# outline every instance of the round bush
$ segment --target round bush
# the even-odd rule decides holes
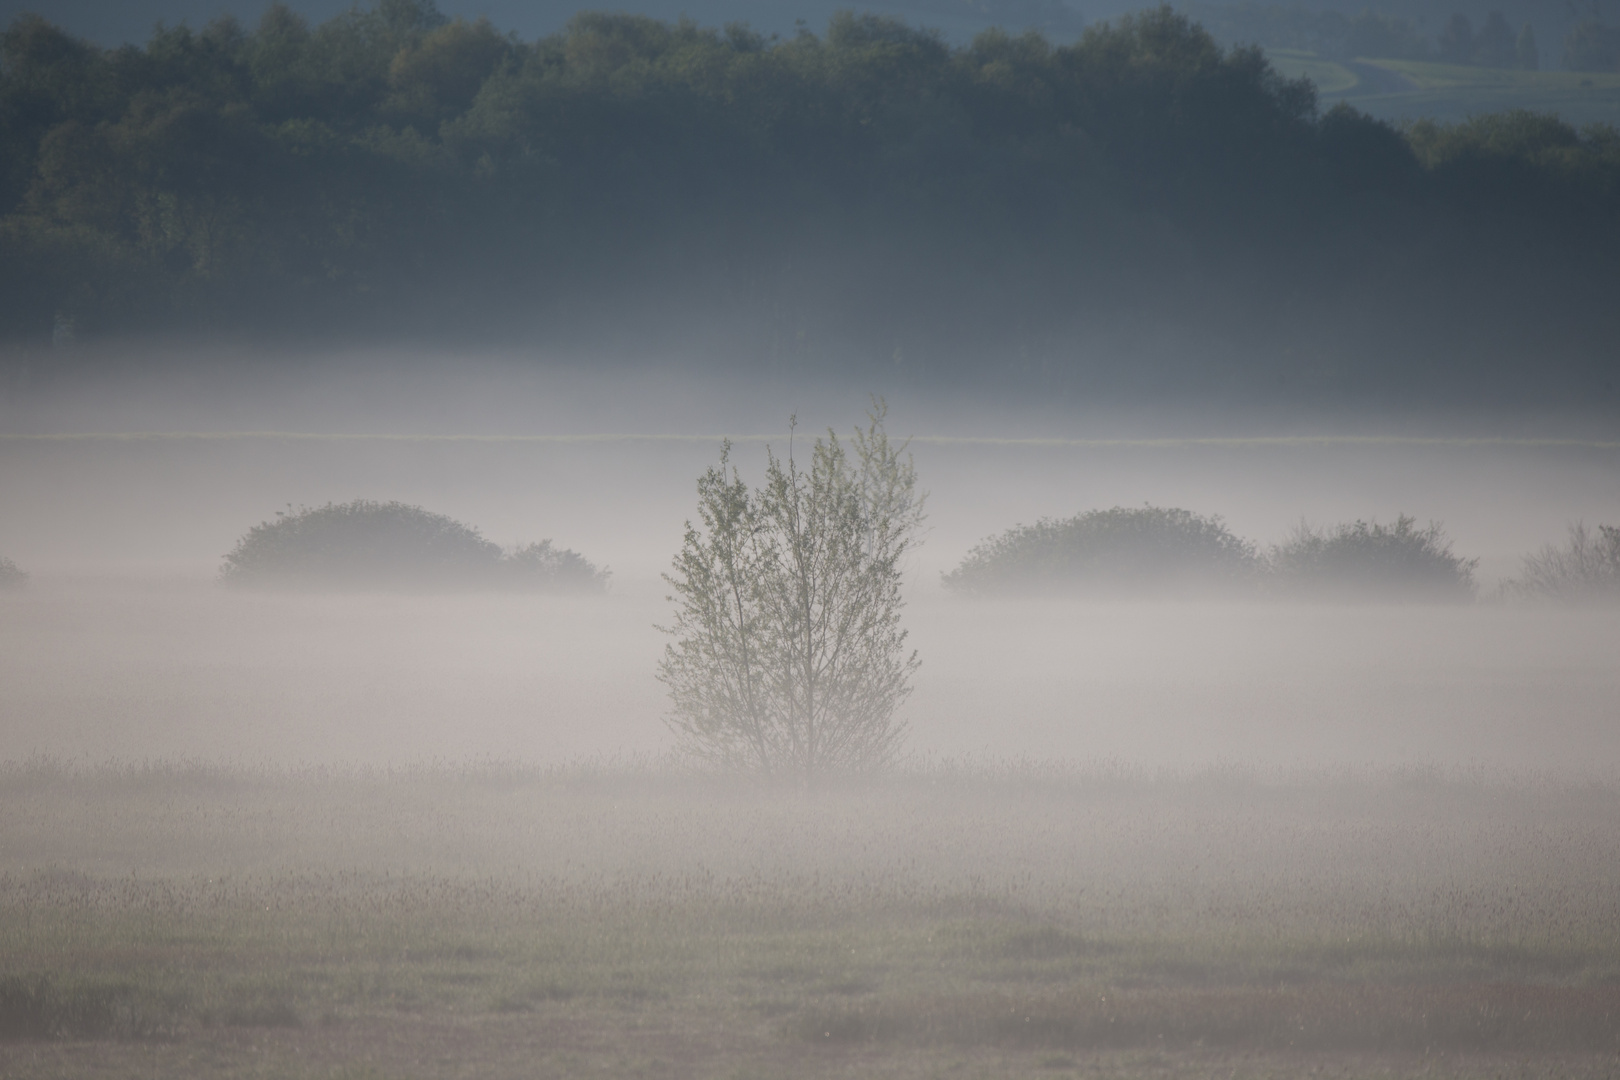
[[[0,556],[0,590],[19,588],[27,581],[29,575],[7,558]]]
[[[602,591],[608,576],[574,551],[554,549],[548,540],[506,553],[474,529],[448,517],[401,502],[356,501],[277,513],[276,518],[253,527],[224,559],[221,579],[232,585],[387,589],[526,588],[553,591]]]
[[[1288,540],[1274,548],[1269,559],[1270,580],[1280,592],[1322,598],[1464,602],[1472,599],[1475,592],[1474,570],[1479,560],[1455,556],[1440,524],[1432,522],[1420,530],[1411,516],[1401,515],[1392,526],[1361,520],[1318,531],[1302,523]]]
[[[1205,517],[1183,509],[1147,507],[1089,511],[1065,520],[1044,519],[1033,525],[1020,525],[973,548],[959,567],[943,576],[944,585],[955,591],[973,595],[1030,593],[1058,590],[1138,596],[1228,590],[1252,581],[1260,565],[1253,544],[1232,534],[1219,516]]]

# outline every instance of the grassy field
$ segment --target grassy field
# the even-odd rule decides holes
[[[1611,1076],[1620,1064],[1620,793],[1613,785],[1427,772],[1150,774],[1111,769],[938,768],[807,791],[634,768],[241,771],[181,764],[77,769],[37,762],[0,768],[0,1071],[5,1077],[896,1076]]]
[[[1315,84],[1320,95],[1324,97],[1341,95],[1354,89],[1358,83],[1357,75],[1341,63],[1318,56],[1314,53],[1300,50],[1272,49],[1267,51],[1267,55],[1276,69],[1289,78],[1307,77]]]
[[[1278,70],[1291,77],[1308,76],[1317,85],[1324,107],[1343,101],[1361,110],[1391,121],[1423,119],[1459,121],[1470,115],[1520,109],[1555,113],[1577,126],[1598,122],[1620,123],[1620,74],[1555,71],[1534,72],[1396,60],[1333,61],[1305,52],[1275,50],[1268,53]]]

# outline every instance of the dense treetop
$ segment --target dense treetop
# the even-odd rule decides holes
[[[288,510],[250,529],[224,559],[220,580],[238,586],[328,589],[497,589],[560,592],[601,592],[609,575],[572,550],[554,547],[548,539],[507,550],[484,538],[479,531],[451,518],[409,504],[361,499],[346,503]]]
[[[1280,78],[1257,49],[1228,49],[1169,8],[1090,27],[1072,46],[992,31],[959,48],[895,20],[843,14],[824,33],[780,37],[624,16],[579,14],[562,33],[525,43],[484,22],[446,21],[427,0],[383,0],[313,27],[278,2],[250,29],[232,21],[159,30],[144,48],[96,49],[29,15],[0,33],[0,331],[13,340],[149,331],[474,336],[575,343],[723,347],[741,356],[980,367],[989,353],[1048,379],[1074,375],[1073,340],[1165,326],[1230,342],[1250,368],[1298,374],[1301,333],[1316,341],[1309,377],[1374,382],[1421,363],[1431,383],[1512,365],[1527,347],[1583,388],[1610,385],[1620,230],[1620,135],[1606,126],[1579,132],[1549,116],[1510,114],[1399,130],[1342,107],[1320,114],[1311,84]]]

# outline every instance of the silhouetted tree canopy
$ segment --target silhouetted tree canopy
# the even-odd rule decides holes
[[[1120,596],[1205,594],[1256,584],[1261,568],[1254,544],[1233,535],[1219,516],[1206,517],[1184,509],[1145,507],[1087,511],[1064,520],[1044,519],[1032,525],[1020,525],[976,545],[958,566],[941,578],[948,589],[964,595],[1030,594],[1048,595],[1068,591]]]
[[[405,589],[509,589],[560,592],[603,592],[608,576],[575,551],[555,548],[548,539],[507,552],[464,523],[408,504],[363,500],[285,511],[249,530],[224,558],[220,579],[230,585],[250,587]]]
[[[1438,522],[1419,529],[1414,518],[1401,514],[1393,524],[1359,520],[1320,530],[1301,523],[1285,541],[1261,556],[1255,543],[1232,534],[1219,516],[1206,517],[1183,509],[1147,507],[1088,511],[1064,520],[1044,519],[1033,525],[1020,525],[976,545],[942,580],[947,589],[966,596],[1084,594],[1123,597],[1200,598],[1214,594],[1268,596],[1338,601],[1467,602],[1474,598],[1477,560],[1458,556]],[[1571,565],[1569,556],[1543,554],[1526,560],[1526,581],[1542,592],[1549,592],[1530,568],[1538,562]],[[1601,563],[1604,557],[1581,533],[1578,546],[1582,568]]]
[[[426,0],[384,0],[314,27],[278,3],[252,29],[230,21],[158,30],[144,48],[94,48],[29,15],[0,33],[0,333],[43,342],[64,319],[80,338],[150,332],[470,338],[701,350],[786,364],[890,364],[921,377],[1021,378],[1076,385],[1110,379],[1218,387],[1237,380],[1458,388],[1521,380],[1612,395],[1620,276],[1620,136],[1606,126],[1579,132],[1551,117],[1513,114],[1401,131],[1340,106],[1320,115],[1311,84],[1280,77],[1256,48],[1228,49],[1169,7],[1091,27],[1071,46],[991,30],[961,48],[895,20],[843,13],[822,34],[768,39],[746,29],[588,13],[538,42],[518,41],[485,22],[448,21]],[[1161,358],[1084,359],[1076,341],[1138,341],[1173,332],[1214,346]]]
[[[1271,585],[1283,593],[1300,596],[1339,599],[1469,602],[1475,597],[1474,572],[1480,560],[1457,556],[1441,525],[1433,522],[1420,529],[1412,516],[1402,515],[1391,526],[1364,519],[1319,530],[1302,523],[1285,542],[1273,548],[1267,561]]]
[[[8,558],[0,555],[0,590],[20,588],[27,580],[29,575]]]

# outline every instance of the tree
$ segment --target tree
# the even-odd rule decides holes
[[[1456,64],[1468,64],[1472,62],[1475,50],[1475,35],[1471,21],[1464,13],[1454,13],[1449,19],[1440,34],[1437,43],[1441,58],[1446,62]]]
[[[1577,71],[1612,71],[1620,69],[1620,28],[1609,27],[1596,19],[1588,19],[1577,25],[1566,38],[1563,64],[1566,69]]]
[[[698,525],[687,523],[684,545],[666,578],[677,606],[658,677],[669,688],[672,710],[668,722],[683,751],[712,764],[808,779],[830,771],[871,769],[892,761],[906,729],[895,717],[919,662],[900,625],[902,562],[917,543],[925,496],[917,490],[913,462],[884,434],[885,405],[879,401],[847,446],[832,432],[815,442],[806,471],[790,451],[785,462],[768,449],[764,485],[752,491],[731,461],[731,444],[723,444],[720,462],[698,480]]]
[[[1516,65],[1516,38],[1501,12],[1497,10],[1491,10],[1475,41],[1474,60],[1482,66],[1497,68],[1508,68]]]
[[[389,82],[394,95],[388,100],[385,111],[408,121],[416,121],[428,131],[436,131],[440,123],[465,113],[490,75],[513,52],[513,43],[498,33],[486,18],[470,23],[458,19],[431,32],[414,45],[400,50],[389,66]]]
[[[1518,67],[1524,70],[1537,71],[1540,67],[1540,56],[1533,28],[1530,23],[1525,23],[1517,37],[1515,44],[1515,53]]]

